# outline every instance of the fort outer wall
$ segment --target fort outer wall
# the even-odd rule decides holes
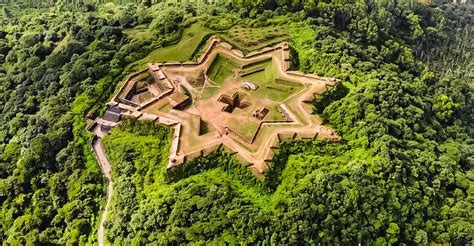
[[[165,66],[183,66],[200,65],[208,58],[215,47],[220,44],[225,49],[233,51],[233,54],[241,58],[250,58],[273,52],[282,48],[282,54],[285,61],[285,72],[294,76],[304,78],[306,77],[321,80],[334,85],[339,81],[314,75],[308,75],[294,71],[286,71],[289,67],[289,62],[285,60],[285,52],[289,52],[289,47],[287,42],[281,43],[272,47],[267,47],[257,51],[251,52],[244,56],[240,50],[233,49],[231,45],[225,42],[221,42],[219,38],[213,36],[207,47],[205,52],[200,56],[197,62],[183,62],[165,63],[151,64],[159,68]],[[205,150],[211,150],[223,145],[209,146],[199,151],[191,152],[177,158],[177,154],[179,150],[181,126],[179,122],[175,122],[171,119],[166,119],[163,117],[159,117],[156,121],[161,124],[172,126],[174,125],[175,131],[172,142],[172,147],[170,151],[170,159],[167,168],[171,168],[182,163],[183,162],[191,160],[207,153]],[[230,129],[231,132],[246,142],[252,144],[255,140],[261,127],[265,124],[280,123],[291,122],[285,121],[265,121],[260,123],[251,141],[248,140]],[[135,73],[129,76],[125,84],[120,88],[119,92],[115,95],[114,100],[121,94],[132,80],[142,73],[146,72],[148,68]],[[314,139],[318,136],[298,136],[297,135],[287,136],[284,134],[278,134],[279,142],[284,139],[294,139],[295,137],[299,137],[303,139]],[[156,101],[156,97],[155,100],[151,100],[143,105],[137,105],[139,110]],[[126,100],[124,104],[131,104]],[[272,150],[279,147],[273,146]],[[264,159],[268,162],[268,157]],[[169,122],[174,122],[173,125]],[[135,105],[132,101],[132,105]]]

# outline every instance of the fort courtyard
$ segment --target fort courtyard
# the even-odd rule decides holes
[[[169,158],[168,169],[211,152],[223,146],[235,153],[237,157],[244,165],[248,165],[255,173],[264,173],[272,160],[274,151],[283,140],[302,139],[324,139],[336,141],[340,138],[328,127],[323,125],[319,117],[312,114],[311,104],[315,97],[333,88],[338,81],[334,79],[305,74],[289,70],[290,64],[289,48],[286,42],[244,55],[242,51],[234,49],[230,44],[223,42],[218,37],[212,37],[205,46],[197,62],[153,63],[148,64],[148,68],[130,76],[107,106],[107,110],[103,118],[97,120],[95,132],[102,135],[118,123],[122,117],[132,117],[138,119],[154,120],[158,123],[174,127],[173,140]]]

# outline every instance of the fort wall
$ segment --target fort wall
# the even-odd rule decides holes
[[[232,52],[236,57],[248,59],[263,55],[280,50],[283,63],[283,69],[286,73],[301,79],[306,78],[321,81],[329,91],[339,80],[323,77],[311,74],[306,74],[296,71],[286,71],[290,68],[289,55],[289,48],[286,42],[259,50],[251,52],[246,55],[241,51],[232,47],[229,43],[223,42],[218,38],[213,35],[207,45],[204,52],[197,60],[197,62],[182,62],[160,63],[150,64],[148,68],[141,70],[130,75],[113,98],[113,102],[118,103],[119,107],[128,110],[122,114],[141,120],[148,119],[155,120],[156,123],[173,127],[174,129],[167,168],[171,168],[186,161],[194,159],[212,152],[223,146],[222,142],[207,146],[203,145],[201,149],[179,155],[182,130],[181,122],[161,116],[152,117],[139,111],[170,95],[175,90],[175,86],[166,76],[161,70],[161,67],[170,66],[195,66],[207,61],[213,54],[214,49],[219,45],[223,48]],[[125,89],[130,88],[130,83],[135,83],[135,79],[141,74],[149,70],[150,68],[153,73],[159,72],[163,73],[158,80],[164,80],[171,88],[165,91],[154,98],[139,104],[119,96],[125,94]],[[262,134],[264,125],[281,124],[295,125],[300,123],[286,106],[283,103],[279,108],[280,113],[284,115],[285,120],[264,120],[260,122],[251,139],[248,139],[232,129],[227,128],[229,134],[235,138],[240,144],[253,145],[258,137]],[[318,139],[318,133],[302,133],[298,134],[290,131],[278,133],[271,141],[270,144],[264,154],[263,159],[257,161],[266,163],[271,162],[274,156],[273,150],[279,149],[281,142],[285,140],[302,139]],[[259,68],[245,73],[240,76],[245,76],[263,70]],[[340,138],[336,136],[327,138],[331,141],[336,141]],[[236,98],[232,98],[227,96],[226,101],[232,100],[233,106]],[[274,59],[273,57],[262,59],[262,62]],[[255,64],[255,62],[247,66],[245,64],[242,69]],[[209,78],[206,78],[212,83]]]

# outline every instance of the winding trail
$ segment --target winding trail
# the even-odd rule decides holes
[[[103,147],[102,138],[96,135],[96,139],[92,145],[94,151],[97,159],[102,169],[103,173],[105,177],[108,181],[107,194],[106,193],[107,199],[106,204],[104,210],[102,214],[98,231],[98,242],[99,246],[104,246],[104,224],[106,220],[112,196],[113,190],[113,186],[110,174],[111,166],[107,158]]]

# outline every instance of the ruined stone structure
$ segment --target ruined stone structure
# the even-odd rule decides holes
[[[258,89],[258,85],[255,84],[247,81],[245,81],[241,83],[241,88],[248,90],[254,91]]]
[[[336,141],[340,138],[329,128],[322,125],[318,117],[311,114],[311,109],[304,103],[314,96],[332,88],[338,81],[332,78],[327,78],[289,71],[289,48],[286,42],[244,55],[241,51],[235,50],[230,44],[223,42],[216,37],[212,37],[204,49],[204,53],[198,58],[196,63],[189,62],[181,63],[152,63],[146,69],[131,75],[113,98],[103,119],[98,118],[92,130],[98,134],[102,134],[115,126],[122,117],[130,117],[140,120],[151,120],[174,128],[173,138],[170,151],[168,169],[197,157],[211,152],[223,146],[232,151],[242,163],[247,163],[255,173],[264,173],[273,157],[273,149],[278,148],[280,141],[296,139],[313,139],[318,138]],[[243,81],[237,70],[224,84],[218,85],[209,80],[206,74],[210,65],[218,54],[226,56],[241,64],[240,68],[264,61],[272,61],[275,65],[275,76],[279,79],[302,85],[304,90],[296,91],[272,110],[265,106],[265,102],[276,103],[267,99],[258,99],[256,94],[261,88],[249,81]],[[140,75],[148,72],[154,79],[153,83],[140,81]],[[272,111],[274,115],[281,115],[281,120],[265,120]],[[202,83],[191,83],[201,78],[204,70],[205,78]],[[246,131],[242,131],[247,125],[252,128]],[[144,87],[137,90],[138,83]]]
[[[270,111],[266,108],[260,108],[256,110],[255,110],[252,115],[254,117],[260,120],[263,120],[268,113]]]

